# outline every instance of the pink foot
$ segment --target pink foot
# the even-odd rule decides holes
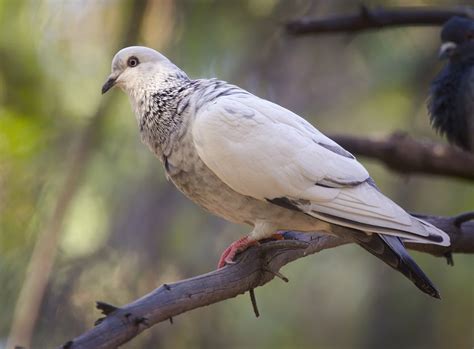
[[[258,244],[258,241],[254,240],[247,236],[245,236],[238,240],[233,242],[230,246],[225,249],[220,258],[218,264],[218,269],[222,268],[227,264],[234,264],[235,262],[233,261],[237,253],[241,252],[245,250],[249,247],[253,245]]]
[[[255,245],[259,243],[258,241],[253,239],[248,236],[245,236],[240,239],[234,242],[223,251],[219,260],[218,265],[218,269],[222,268],[227,264],[235,264],[234,259],[237,253],[242,252],[251,246]],[[271,238],[275,240],[285,240],[283,235],[285,231],[280,231],[271,235],[270,239]]]

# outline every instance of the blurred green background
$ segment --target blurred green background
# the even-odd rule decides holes
[[[160,50],[192,77],[220,77],[305,116],[323,132],[363,135],[384,135],[400,129],[415,137],[445,142],[430,129],[425,104],[429,82],[441,67],[436,57],[440,28],[402,28],[351,35],[331,35],[296,38],[286,35],[281,23],[302,16],[323,16],[357,10],[360,1],[284,1],[272,0],[210,1],[0,0],[0,285],[0,348],[6,348],[13,321],[23,325],[13,343],[34,348],[54,347],[88,329],[99,315],[93,302],[100,299],[117,305],[128,303],[165,282],[172,282],[214,269],[221,251],[250,228],[233,225],[212,216],[187,200],[165,180],[159,161],[140,142],[136,123],[126,96],[117,89],[102,97],[99,90],[110,71],[110,62],[117,49],[130,44],[141,44]],[[418,291],[409,281],[357,246],[344,246],[296,261],[282,270],[291,281],[288,285],[276,280],[255,291],[262,317],[254,318],[248,294],[176,317],[174,324],[160,323],[123,347],[137,348],[471,348],[474,344],[474,279],[471,256],[455,255],[455,268],[447,266],[444,259],[413,252],[415,258],[440,289],[444,300],[437,301]],[[454,215],[474,208],[474,186],[469,182],[450,178],[395,175],[376,162],[361,158],[383,191],[408,210],[439,215]],[[460,5],[453,1],[365,1],[365,5]],[[36,271],[33,276],[26,271],[32,255]],[[45,284],[44,296],[31,293]],[[19,295],[31,302],[17,302]]]

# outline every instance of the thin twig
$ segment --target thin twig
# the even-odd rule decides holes
[[[460,228],[462,224],[471,220],[474,220],[474,212],[467,212],[456,216],[454,219],[454,224],[459,228]]]
[[[446,252],[444,255],[444,256],[446,259],[447,264],[450,266],[454,266],[454,261],[453,254],[450,252]]]
[[[260,315],[258,308],[254,291],[253,287],[252,289],[249,290],[249,293],[253,310],[256,317],[258,318]]]
[[[269,272],[270,273],[276,277],[280,278],[283,281],[287,283],[289,282],[289,279],[282,274],[278,271],[271,270],[269,267],[266,266],[263,268],[265,272]]]

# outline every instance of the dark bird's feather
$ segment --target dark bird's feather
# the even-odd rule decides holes
[[[372,254],[377,257],[396,270],[400,272],[413,282],[420,290],[435,298],[440,298],[439,292],[429,279],[408,253],[399,237],[379,234],[373,234],[369,235],[363,234],[356,234],[356,239],[358,244]]]
[[[430,92],[429,107],[431,123],[436,130],[447,137],[448,141],[466,150],[474,151],[473,137],[474,138],[472,125],[474,122],[474,102],[472,92],[474,89],[474,68],[467,69],[461,66],[455,66],[448,64],[439,74],[432,83]]]
[[[443,44],[451,43],[448,62],[431,84],[428,106],[432,126],[440,133],[446,135],[449,142],[474,153],[474,20],[465,18],[453,17],[443,26],[441,37]]]

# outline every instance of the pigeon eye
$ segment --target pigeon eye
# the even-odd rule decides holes
[[[136,67],[139,63],[139,61],[137,57],[133,56],[132,56],[128,59],[127,64],[130,67]]]

